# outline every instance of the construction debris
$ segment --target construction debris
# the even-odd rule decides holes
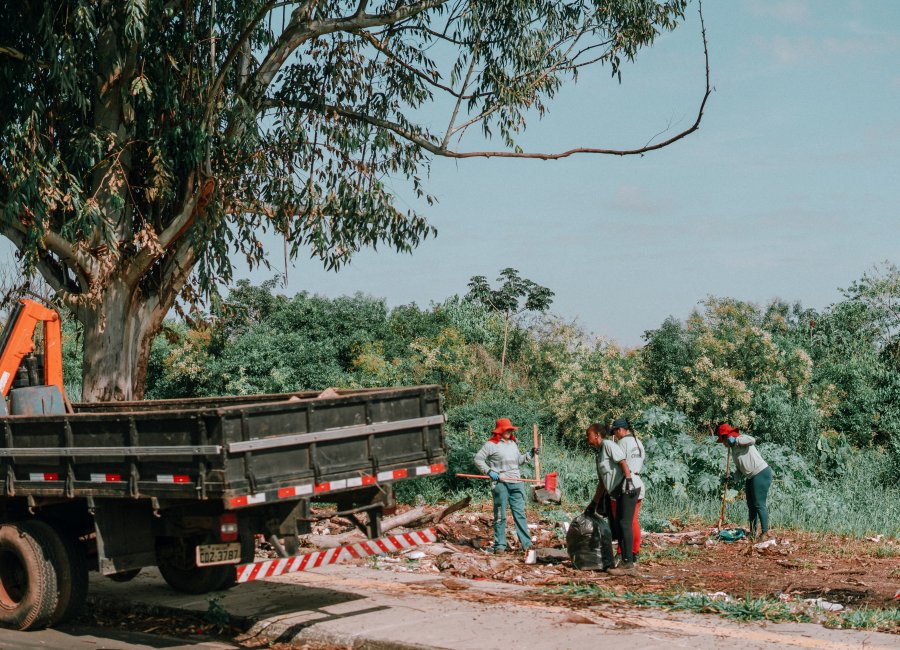
[[[425,545],[393,558],[381,557],[373,565],[380,570],[410,573],[438,574],[453,582],[443,583],[448,592],[467,594],[464,579],[489,580],[539,588],[603,582],[606,588],[642,592],[678,591],[704,594],[714,599],[756,597],[782,598],[817,621],[838,611],[832,606],[894,608],[900,597],[897,581],[896,557],[889,552],[898,546],[894,537],[854,540],[854,555],[846,554],[847,541],[837,536],[796,532],[760,542],[746,538],[728,542],[720,538],[719,530],[689,522],[670,521],[668,532],[643,532],[637,577],[616,577],[603,572],[579,571],[573,567],[565,547],[566,532],[574,515],[555,508],[529,512],[529,531],[535,540],[533,558],[527,558],[508,525],[508,553],[492,554],[485,551],[492,545],[493,519],[488,502],[462,508],[425,506],[407,509],[418,526],[437,520],[438,542]],[[333,537],[356,533],[352,523],[337,518],[314,524],[313,534]]]

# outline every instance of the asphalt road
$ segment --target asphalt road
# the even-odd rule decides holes
[[[76,626],[63,626],[63,628],[29,632],[19,632],[7,630],[0,630],[0,650],[195,650],[230,650],[239,646],[220,642],[199,642],[143,633]]]

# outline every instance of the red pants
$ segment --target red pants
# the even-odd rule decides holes
[[[635,510],[632,521],[633,533],[633,553],[638,554],[640,549],[641,533],[639,522],[639,513],[642,501],[638,500],[636,504]],[[616,499],[610,499],[611,509],[611,518],[615,520],[616,514]],[[622,555],[621,540],[618,540],[618,553]]]

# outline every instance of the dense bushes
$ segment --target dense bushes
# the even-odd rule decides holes
[[[330,299],[302,293],[290,298],[274,292],[274,281],[260,286],[239,282],[219,311],[186,322],[169,322],[154,344],[148,368],[147,397],[167,397],[431,383],[444,385],[451,470],[447,476],[403,488],[436,497],[473,487],[451,474],[474,469],[470,460],[498,416],[507,416],[523,427],[524,447],[530,447],[530,426],[536,422],[545,436],[545,466],[566,470],[566,493],[573,499],[587,498],[596,479],[582,435],[588,423],[625,415],[637,423],[650,457],[645,473],[659,502],[707,504],[720,493],[725,451],[708,436],[713,424],[726,419],[759,439],[761,451],[776,472],[775,492],[788,502],[803,490],[816,491],[818,504],[833,483],[858,464],[862,449],[872,468],[867,479],[890,487],[900,481],[900,319],[884,308],[884,292],[900,285],[869,280],[852,285],[844,300],[820,312],[777,301],[764,308],[734,299],[708,298],[685,322],[670,318],[645,334],[645,346],[628,351],[605,339],[588,337],[578,326],[548,315],[515,325],[510,334],[505,368],[500,365],[505,327],[501,316],[477,303],[457,296],[424,309],[412,304],[388,310],[384,300],[360,295]],[[76,331],[66,331],[66,377],[77,377]],[[883,273],[899,275],[894,266]]]

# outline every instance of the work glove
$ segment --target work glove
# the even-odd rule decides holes
[[[732,447],[736,444],[737,440],[738,439],[734,436],[728,436],[727,440],[727,444]]]
[[[489,470],[488,475],[493,481],[499,481],[500,477],[499,473],[494,470]]]
[[[640,491],[639,488],[636,488],[633,482],[632,478],[626,478],[624,483],[623,494],[629,497],[634,497],[638,495]]]
[[[540,454],[540,447],[534,447],[530,450],[529,454],[532,459],[537,455]]]

